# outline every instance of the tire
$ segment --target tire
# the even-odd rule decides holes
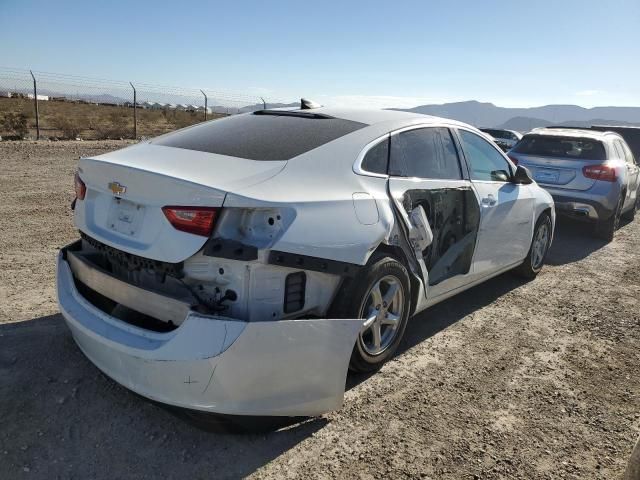
[[[621,216],[621,212],[623,204],[624,195],[621,195],[618,201],[618,203],[614,212],[608,219],[597,223],[595,227],[595,236],[607,242],[611,242],[613,240],[615,232],[619,226]]]
[[[518,275],[528,279],[534,279],[542,269],[551,242],[553,229],[551,218],[547,212],[541,214],[536,223],[530,248],[526,258],[521,265],[517,267],[514,271]]]
[[[621,215],[622,218],[628,221],[633,221],[635,217],[636,213],[636,212],[640,207],[640,198],[637,196],[640,195],[640,190],[639,190],[636,197],[636,201],[630,210],[629,210]]]
[[[391,256],[375,254],[366,266],[360,271],[356,277],[343,286],[334,303],[331,315],[340,318],[364,318],[365,322],[354,347],[349,366],[350,370],[356,372],[368,372],[377,370],[394,355],[403,337],[409,316],[411,304],[410,280],[407,270],[399,260]],[[393,296],[391,290],[396,292]]]

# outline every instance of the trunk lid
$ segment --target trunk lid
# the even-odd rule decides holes
[[[227,192],[240,190],[264,181],[278,174],[286,166],[286,161],[258,161],[170,147],[142,143],[118,151],[94,157],[81,159],[79,163],[79,174],[87,189],[85,199],[77,202],[75,214],[75,225],[86,234],[110,246],[138,256],[171,263],[176,263],[184,260],[197,252],[208,241],[206,237],[176,230],[169,222],[162,211],[162,206],[193,206],[222,207]]]
[[[512,151],[508,154],[517,160],[518,164],[528,168],[531,172],[535,181],[542,186],[546,185],[571,190],[587,190],[591,188],[597,180],[585,177],[582,171],[583,167],[602,163],[605,161],[599,160],[578,160],[563,158],[542,157],[520,154]]]

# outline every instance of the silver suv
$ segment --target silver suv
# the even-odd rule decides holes
[[[594,222],[596,235],[608,241],[612,239],[621,216],[631,220],[639,206],[640,171],[632,153],[624,139],[618,133],[573,129],[539,128],[525,135],[507,154],[516,163],[529,169],[537,182],[552,194],[558,213]]]

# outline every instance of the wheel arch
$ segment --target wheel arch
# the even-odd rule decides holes
[[[409,275],[410,287],[410,316],[414,315],[417,304],[419,293],[422,285],[418,278],[419,278],[412,268],[408,258],[404,250],[399,246],[391,245],[381,242],[371,254],[367,263],[375,260],[383,256],[391,256],[397,259],[406,269]]]

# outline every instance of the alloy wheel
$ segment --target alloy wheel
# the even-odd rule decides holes
[[[542,222],[536,232],[532,245],[531,262],[532,269],[536,270],[541,267],[547,250],[549,245],[550,235],[550,230],[547,222]]]
[[[403,313],[404,305],[404,289],[399,279],[392,275],[387,275],[374,283],[369,290],[360,312],[360,317],[365,319],[359,337],[359,342],[362,349],[367,355],[374,356],[382,354],[396,339]]]

